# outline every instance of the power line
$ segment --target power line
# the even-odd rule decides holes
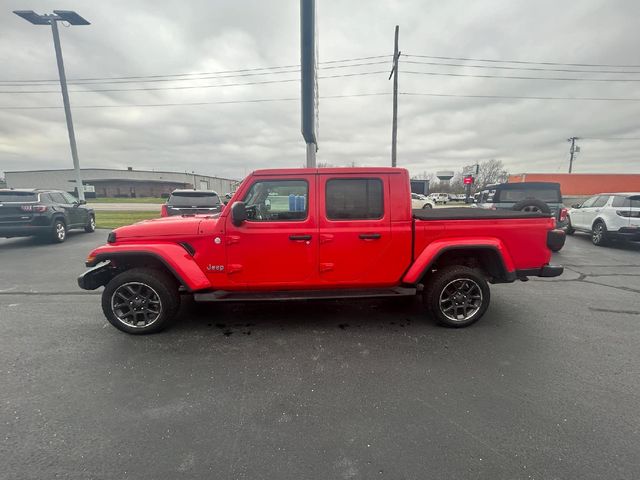
[[[640,65],[603,64],[581,63],[571,63],[549,62],[524,61],[518,60],[506,60],[490,59],[474,58],[458,57],[440,56],[416,55],[406,54],[405,56],[410,57],[446,60],[471,61],[476,61],[496,63],[510,63],[521,64],[544,65],[565,66],[588,67],[600,67],[623,68],[640,68]]]
[[[101,81],[129,79],[149,79],[171,77],[184,77],[206,75],[213,75],[235,73],[252,72],[266,70],[275,70],[282,69],[299,68],[300,64],[293,64],[291,65],[257,67],[233,70],[227,70],[211,72],[198,72],[171,74],[153,75],[127,76],[105,77],[83,77],[70,79],[70,81]],[[320,65],[331,65],[341,63],[356,61],[369,60],[383,58],[389,58],[391,55],[378,55],[376,56],[356,57],[345,59],[334,60],[319,62]],[[25,80],[0,80],[0,83],[12,82],[13,83],[34,83],[38,82],[47,83],[56,83],[59,79],[29,79]]]
[[[117,88],[100,89],[72,90],[75,93],[91,93],[114,92],[158,91],[171,90],[179,90],[226,87],[247,86],[294,82],[300,82],[299,78],[293,79],[272,80],[252,82],[223,84],[205,85],[196,85],[165,87],[145,87],[125,89]],[[362,72],[323,76],[319,76],[318,79],[325,79],[349,77],[380,74],[386,74],[386,71],[374,71],[370,72]],[[59,93],[59,90],[24,90],[22,91],[0,91],[0,94],[26,94],[49,93]]]
[[[71,81],[67,84],[78,85],[92,85],[115,84],[146,83],[173,82],[229,78],[259,76],[285,74],[292,73],[296,73],[300,72],[299,68],[295,69],[255,73],[242,73],[227,75],[218,74],[211,76],[206,76],[186,78],[159,78],[136,80],[113,80],[92,82],[80,81]],[[334,65],[323,67],[320,70],[327,70],[366,66],[385,64],[389,62],[385,61],[378,61],[343,65]],[[54,85],[54,83],[0,83],[1,87],[44,86]]]
[[[609,101],[640,102],[640,98],[585,97],[555,97],[533,96],[481,95],[449,94],[420,92],[399,92],[399,95],[406,96],[420,96],[450,98],[504,99],[538,100],[551,101]],[[207,102],[184,102],[149,104],[94,105],[79,105],[73,107],[79,109],[106,108],[134,108],[157,107],[190,106],[213,105],[239,104],[248,103],[263,103],[300,100],[296,97],[281,98],[238,100]],[[389,92],[379,92],[377,93],[347,94],[343,95],[321,96],[320,99],[354,98],[358,97],[379,96],[386,96],[392,94]],[[0,106],[0,110],[27,110],[60,109],[60,106]],[[608,140],[640,140],[640,138],[601,138]],[[602,139],[594,137],[580,137],[588,139]]]
[[[488,69],[515,70],[530,71],[540,71],[578,73],[603,73],[626,74],[640,74],[640,70],[629,71],[621,70],[596,70],[574,69],[561,69],[553,68],[531,67],[520,67],[497,65],[478,65],[458,63],[429,62],[410,60],[404,60],[404,63],[411,64],[437,66],[443,66]]]
[[[458,98],[469,98],[492,99],[513,99],[536,100],[586,101],[615,101],[636,102],[640,102],[640,98],[629,98],[607,97],[560,97],[538,96],[525,96],[493,95],[476,95],[454,94],[429,93],[409,92],[401,92],[400,95],[411,96],[447,97]]]
[[[454,73],[432,72],[406,71],[403,70],[403,73],[410,74],[436,76],[466,77],[473,78],[501,79],[516,80],[537,80],[560,81],[573,81],[596,82],[640,82],[640,79],[617,79],[613,78],[601,79],[586,78],[566,77],[540,77],[518,76],[505,76],[482,74],[466,74]]]
[[[580,137],[581,140],[588,140],[609,141],[640,141],[640,138],[636,137]]]
[[[156,107],[191,106],[216,105],[255,103],[266,103],[286,101],[298,101],[299,97],[287,97],[283,98],[236,100],[208,102],[191,102],[169,103],[147,104],[133,104],[111,105],[74,105],[74,109],[111,108],[133,108]],[[391,95],[387,92],[378,92],[376,93],[371,93],[351,94],[322,96],[318,98],[322,99],[353,98],[359,97],[378,96]],[[59,106],[0,106],[0,110],[30,110],[53,109],[63,108]]]

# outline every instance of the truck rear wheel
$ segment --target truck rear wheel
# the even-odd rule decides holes
[[[490,300],[490,292],[488,284],[483,274],[477,270],[463,265],[453,265],[437,270],[428,280],[428,285],[424,293],[424,300],[425,304],[438,323],[444,326],[458,328],[469,326],[481,318],[489,306]]]
[[[113,278],[106,286],[102,296],[102,309],[108,321],[119,330],[132,334],[145,334],[157,332],[165,328],[174,320],[180,305],[180,299],[177,283],[174,278],[164,272],[148,268],[135,268],[121,273]]]

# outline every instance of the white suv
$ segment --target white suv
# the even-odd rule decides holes
[[[411,193],[412,203],[412,209],[426,209],[434,207],[434,203],[429,200],[428,198],[423,195],[415,193]]]
[[[635,193],[605,193],[593,196],[580,205],[575,205],[568,211],[568,224],[566,230],[566,234],[572,234],[576,231],[591,233],[592,241],[595,245],[603,245],[613,239],[624,239],[634,241],[640,241],[640,193]]]
[[[431,193],[428,197],[428,199],[434,203],[441,203],[445,204],[450,200],[449,195],[450,194],[444,193]]]

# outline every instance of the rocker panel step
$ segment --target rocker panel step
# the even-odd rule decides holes
[[[195,301],[202,302],[217,302],[276,301],[299,300],[330,299],[359,298],[399,297],[416,295],[416,288],[411,288],[395,287],[397,288],[375,289],[320,290],[306,290],[265,292],[261,291],[247,292],[226,291],[220,290],[211,292],[195,293],[193,295]]]

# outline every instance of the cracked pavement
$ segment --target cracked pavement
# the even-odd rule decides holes
[[[640,427],[640,246],[594,247],[587,236],[575,235],[553,260],[568,267],[562,277],[492,286],[492,303],[483,320],[468,329],[454,330],[436,327],[424,314],[419,301],[379,300],[204,306],[185,301],[177,325],[162,334],[142,337],[128,336],[108,325],[101,314],[98,292],[78,291],[75,280],[91,247],[106,241],[107,230],[90,235],[74,232],[63,245],[40,244],[28,239],[0,240],[0,426],[1,479],[125,479],[218,478],[222,479],[523,478],[637,479],[640,475],[638,448]]]

